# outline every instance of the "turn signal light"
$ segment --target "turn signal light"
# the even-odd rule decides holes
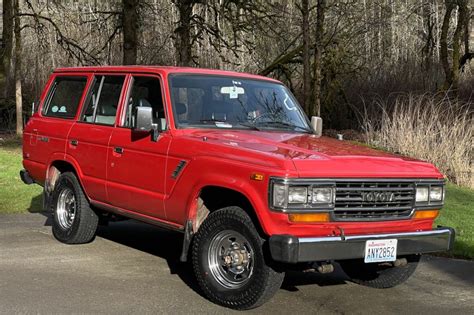
[[[310,213],[308,214],[289,214],[289,221],[292,222],[306,223],[313,222],[328,222],[329,220],[329,213]]]
[[[264,175],[259,173],[252,173],[250,177],[253,180],[259,181],[263,181],[264,177]]]
[[[439,210],[419,210],[415,212],[414,219],[436,219],[439,214]]]

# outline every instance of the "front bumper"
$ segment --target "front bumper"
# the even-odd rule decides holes
[[[357,235],[330,237],[297,237],[290,235],[274,235],[270,237],[269,245],[272,258],[277,261],[289,263],[335,260],[355,259],[364,257],[365,249],[365,244],[367,240],[381,239],[398,239],[397,252],[398,256],[446,251],[451,249],[454,243],[455,233],[454,229],[446,227],[441,227],[428,231],[363,235]]]

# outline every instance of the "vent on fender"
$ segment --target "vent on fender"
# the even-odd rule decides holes
[[[174,179],[176,179],[179,175],[186,164],[186,161],[181,160],[176,167],[171,176]]]

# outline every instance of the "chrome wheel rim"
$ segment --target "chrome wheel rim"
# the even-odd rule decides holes
[[[74,221],[76,213],[76,203],[75,196],[73,192],[70,188],[63,188],[60,193],[58,198],[57,205],[56,214],[57,220],[61,228],[65,230],[70,229]]]
[[[229,230],[225,230],[216,234],[211,240],[208,253],[208,263],[212,275],[217,282],[224,287],[230,289],[236,289],[241,287],[247,283],[253,274],[254,264],[254,250],[246,238],[241,234],[235,231]]]

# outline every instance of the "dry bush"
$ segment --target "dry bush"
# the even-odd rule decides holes
[[[466,103],[462,104],[458,101],[454,101],[446,96],[432,95],[415,96],[410,94],[400,96],[396,99],[394,107],[390,110],[386,110],[387,106],[383,101],[375,101],[375,105],[381,112],[376,120],[367,114],[362,115],[363,128],[366,134],[366,141],[371,145],[384,148],[390,151],[410,156],[433,163],[450,180],[457,184],[474,188],[474,112],[472,103]]]

